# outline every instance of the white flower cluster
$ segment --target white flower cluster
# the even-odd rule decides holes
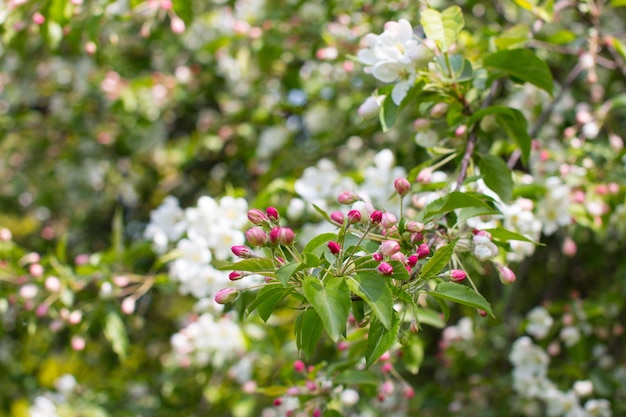
[[[189,294],[199,299],[212,298],[219,289],[237,285],[228,279],[228,274],[212,267],[210,263],[212,259],[225,260],[235,259],[230,248],[235,245],[243,245],[245,240],[242,229],[248,222],[247,215],[248,205],[244,198],[223,197],[218,201],[205,195],[199,199],[196,207],[181,209],[176,198],[168,196],[161,205],[151,213],[151,220],[145,231],[145,237],[153,241],[155,249],[158,253],[164,253],[171,245],[176,244],[175,251],[177,258],[170,265],[170,277],[179,283],[179,292],[184,295]],[[222,307],[216,304],[212,306],[219,311]]]
[[[77,382],[74,376],[70,374],[63,374],[53,382],[57,392],[47,392],[46,394],[37,396],[29,408],[29,417],[58,417],[65,414],[67,410],[59,411],[60,406],[65,406],[69,398],[73,393],[77,386]]]
[[[526,404],[525,415],[542,415],[536,402],[544,403],[547,417],[611,417],[612,414],[609,401],[602,399],[588,399],[583,406],[580,401],[593,393],[593,385],[591,381],[577,381],[569,391],[562,391],[547,377],[550,361],[549,356],[544,349],[534,343],[530,337],[524,335],[514,342],[509,358],[514,367],[512,373],[514,390],[518,393]],[[545,338],[552,327],[553,319],[544,307],[535,307],[528,315],[527,332],[540,339]],[[567,346],[571,345],[561,333],[561,338]],[[575,327],[568,326],[563,329],[570,329]]]
[[[226,315],[216,320],[213,315],[205,313],[189,324],[171,337],[174,359],[177,364],[184,367],[193,365],[202,366],[209,364],[219,367],[241,355],[245,352],[245,340],[240,326]]]
[[[391,96],[395,104],[399,105],[415,82],[417,71],[421,68],[425,68],[433,57],[433,52],[427,47],[415,36],[411,25],[405,18],[396,22],[394,21],[387,22],[383,33],[378,35],[371,33],[367,34],[363,39],[364,48],[359,51],[357,56],[360,62],[366,65],[365,72],[370,73],[378,80],[388,83],[396,83],[393,88]]]

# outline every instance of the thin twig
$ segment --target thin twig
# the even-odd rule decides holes
[[[469,165],[476,143],[478,139],[477,135],[477,131],[479,127],[479,123],[475,123],[472,127],[469,133],[465,151],[461,164],[460,172],[459,173],[456,184],[456,190],[460,189],[462,184],[465,179]],[[490,91],[481,107],[483,109],[490,106],[493,103],[502,83],[502,79],[497,79],[492,85]]]

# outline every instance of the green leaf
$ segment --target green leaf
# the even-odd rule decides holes
[[[528,124],[522,112],[516,109],[503,106],[491,106],[484,109],[480,110],[473,114],[469,121],[469,125],[473,124],[487,115],[495,115],[497,124],[502,128],[509,137],[516,141],[517,145],[522,153],[522,161],[527,164],[531,149],[531,138],[528,132]]]
[[[533,50],[529,49],[512,49],[510,50],[502,50],[486,56],[483,62],[485,67],[502,71],[510,76],[532,84],[544,90],[552,96],[554,85],[552,75],[548,66],[545,62],[539,58]]]
[[[126,358],[128,350],[129,342],[125,326],[119,315],[114,312],[110,312],[107,314],[103,332],[105,337],[111,345],[114,352],[123,360]]]
[[[491,215],[500,214],[498,210],[493,208],[477,207],[470,207],[466,208],[459,209],[457,217],[457,224],[460,224],[471,218],[479,216]]]
[[[436,298],[450,301],[487,312],[491,317],[495,318],[490,305],[484,298],[483,296],[472,289],[462,284],[449,282],[442,282],[437,285],[435,289],[429,292],[429,294]]]
[[[493,155],[486,155],[480,158],[479,168],[485,184],[499,196],[506,203],[510,202],[512,196],[512,192],[514,184],[511,172],[506,163],[500,158]]]
[[[311,253],[315,255],[319,258],[323,252],[326,247],[326,244],[330,241],[337,240],[337,233],[323,233],[310,240],[305,246],[302,253]]]
[[[379,116],[381,125],[383,129],[383,132],[387,132],[392,127],[400,112],[400,107],[393,102],[391,94],[390,94],[385,97],[381,106]]]
[[[495,45],[499,49],[509,49],[513,47],[521,47],[529,39],[529,35],[530,31],[527,25],[523,24],[518,24],[504,31],[498,36],[494,40]]]
[[[218,270],[231,270],[235,271],[256,272],[272,272],[276,269],[273,261],[267,258],[249,258],[251,259],[246,259],[233,263],[221,263],[215,265]]]
[[[348,286],[352,292],[362,298],[369,306],[376,317],[387,330],[391,327],[393,315],[393,298],[387,280],[382,277],[379,274],[367,272],[369,273],[362,273],[354,277],[347,278],[347,282]]]
[[[296,272],[303,267],[302,263],[298,262],[290,263],[281,266],[276,272],[276,276],[281,282],[284,287],[286,287],[291,276]]]
[[[313,205],[314,208],[327,222],[335,224],[334,223],[328,214],[322,209],[318,206],[314,204]]]
[[[306,358],[310,358],[315,351],[322,334],[324,326],[321,319],[314,309],[307,309],[297,317],[295,325],[296,342],[297,348],[303,352]]]
[[[368,342],[365,354],[366,362],[367,367],[371,366],[378,358],[393,346],[397,339],[400,322],[397,312],[394,311],[393,316],[392,325],[390,329],[385,328],[377,319],[372,318],[368,335]]]
[[[406,281],[410,279],[410,277],[409,273],[407,270],[404,264],[398,261],[394,260],[391,260],[387,262],[393,267],[393,273],[390,277],[397,280]]]
[[[451,46],[455,43],[458,35],[464,26],[464,21],[461,9],[457,6],[451,6],[441,13],[433,9],[426,9],[421,12],[420,21],[427,38],[435,41],[440,51],[443,53],[447,52]]]
[[[511,240],[523,241],[543,246],[544,244],[540,243],[528,238],[523,235],[509,230],[504,228],[498,227],[499,228],[485,229],[485,233],[486,232],[490,233],[495,240],[507,242]]]
[[[452,55],[448,56],[440,55],[435,59],[440,68],[442,74],[444,74],[441,79],[446,82],[463,82],[471,80],[473,77],[472,63],[460,55]],[[452,112],[452,108],[449,108],[447,116],[449,117]],[[459,108],[459,114],[462,114],[462,108]],[[451,76],[448,75],[450,69],[452,72]]]
[[[610,2],[610,6],[615,7],[622,7],[626,6],[626,0],[611,0]]]
[[[323,417],[341,417],[343,416],[339,411],[332,409],[326,409],[324,412]]]
[[[350,291],[344,278],[329,277],[323,282],[316,277],[311,276],[307,276],[303,282],[304,295],[320,317],[329,336],[334,342],[338,341],[344,330],[351,306],[351,300]]]
[[[445,327],[445,321],[441,318],[441,314],[429,308],[421,308],[421,307],[417,309],[417,320],[420,325],[425,324],[436,328],[441,329]]]
[[[432,202],[427,205],[422,213],[422,221],[425,223],[432,220],[437,217],[454,210],[467,207],[475,207],[492,208],[480,198],[472,194],[455,191],[446,196]]]
[[[424,357],[424,344],[422,340],[418,337],[412,334],[407,343],[402,350],[403,355],[402,358],[402,363],[408,371],[414,375],[418,373],[423,361]]]
[[[430,259],[424,265],[421,270],[420,274],[423,279],[427,279],[436,275],[449,263],[451,258],[454,253],[454,249],[455,245],[458,240],[458,238],[438,249]]]
[[[285,288],[276,284],[267,284],[258,292],[257,296],[253,302],[249,304],[247,308],[248,314],[256,309],[263,321],[267,321],[278,304],[288,296],[293,290],[290,288]]]
[[[370,372],[362,370],[349,369],[342,372],[334,378],[334,383],[337,385],[341,384],[346,385],[368,385],[377,386],[379,383],[379,379],[377,376]]]

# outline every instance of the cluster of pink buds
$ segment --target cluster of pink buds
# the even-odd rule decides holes
[[[262,247],[269,244],[274,245],[289,245],[293,243],[295,239],[295,235],[292,229],[280,226],[279,223],[280,216],[278,210],[273,207],[269,207],[264,211],[257,209],[252,209],[248,211],[247,215],[250,222],[257,226],[249,229],[245,232],[246,239],[251,246],[258,247]],[[235,253],[239,257],[245,257],[239,255]]]

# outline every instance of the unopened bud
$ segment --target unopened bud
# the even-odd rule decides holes
[[[251,246],[262,246],[266,244],[269,238],[267,234],[263,229],[259,228],[251,228],[246,231],[245,234],[246,239]]]
[[[275,244],[275,243],[286,245],[292,244],[295,238],[295,235],[292,229],[284,227],[275,226],[270,232],[270,241]]]
[[[258,226],[261,225],[266,224],[269,220],[268,216],[262,211],[258,209],[252,209],[247,212],[247,216],[250,222]]]
[[[372,255],[374,261],[379,262],[381,262],[383,260],[383,256],[379,253],[377,252]]]
[[[407,262],[408,266],[413,267],[417,264],[418,260],[418,257],[415,253],[407,258]]]
[[[415,233],[422,232],[424,229],[424,224],[419,222],[414,221],[411,221],[407,222],[405,227],[408,232]]]
[[[417,176],[416,181],[419,183],[425,184],[429,184],[431,182],[432,174],[432,169],[428,168],[425,168],[420,171]]]
[[[332,220],[335,224],[339,225],[343,225],[344,220],[344,216],[342,212],[338,211],[335,211],[330,214],[331,221]]]
[[[400,243],[394,240],[386,240],[381,243],[380,248],[380,253],[384,256],[390,256],[394,254],[400,250]]]
[[[349,205],[354,203],[360,200],[361,198],[357,195],[351,192],[341,192],[337,198],[337,200],[340,204],[345,205]]]
[[[385,262],[381,262],[378,266],[377,269],[380,274],[385,276],[389,276],[393,274],[393,268],[390,264]]]
[[[505,266],[499,266],[499,274],[500,280],[503,285],[507,285],[511,284],[516,281],[516,276],[514,272],[509,268]]]
[[[329,241],[327,245],[330,251],[333,255],[335,255],[339,254],[341,250],[341,245],[340,247],[339,243],[333,241]]]
[[[351,224],[355,224],[361,221],[362,216],[360,211],[355,209],[349,211],[347,215],[348,221]]]
[[[302,372],[306,370],[306,366],[303,361],[300,360],[296,360],[293,366],[295,371],[298,372]]]
[[[417,257],[421,260],[422,259],[426,258],[430,253],[430,249],[428,245],[426,244],[420,244],[417,249],[416,252]]]
[[[274,207],[271,207],[271,206],[266,209],[266,213],[267,215],[270,219],[271,220],[275,222],[279,220],[279,214],[278,210]]]
[[[385,212],[382,217],[381,224],[385,229],[389,229],[395,226],[397,222],[397,218],[396,217],[393,213],[389,212]]]
[[[462,270],[456,269],[449,271],[449,276],[452,281],[456,282],[460,282],[464,280],[467,276],[466,272]]]
[[[171,20],[170,24],[172,32],[177,33],[175,34],[180,34],[184,32],[186,28],[184,21],[177,16],[174,16]]]
[[[400,177],[401,178],[397,178],[394,182],[394,187],[396,191],[400,196],[404,196],[405,195],[409,192],[411,188],[411,184],[409,182],[406,178]]]
[[[225,288],[218,291],[215,295],[215,301],[219,304],[227,304],[233,302],[238,296],[240,292],[236,289],[232,288]]]
[[[393,260],[397,261],[403,264],[407,263],[406,262],[406,257],[402,252],[398,251],[390,256],[390,259]]]
[[[246,259],[256,257],[256,256],[253,251],[249,248],[245,246],[239,245],[235,245],[237,246],[232,246],[231,249],[232,253],[239,258]]]
[[[245,276],[243,272],[241,271],[233,271],[229,273],[229,280],[234,281],[240,280],[241,279]]]
[[[370,219],[372,223],[377,224],[381,222],[383,214],[382,212],[378,210],[374,210],[370,215]]]

